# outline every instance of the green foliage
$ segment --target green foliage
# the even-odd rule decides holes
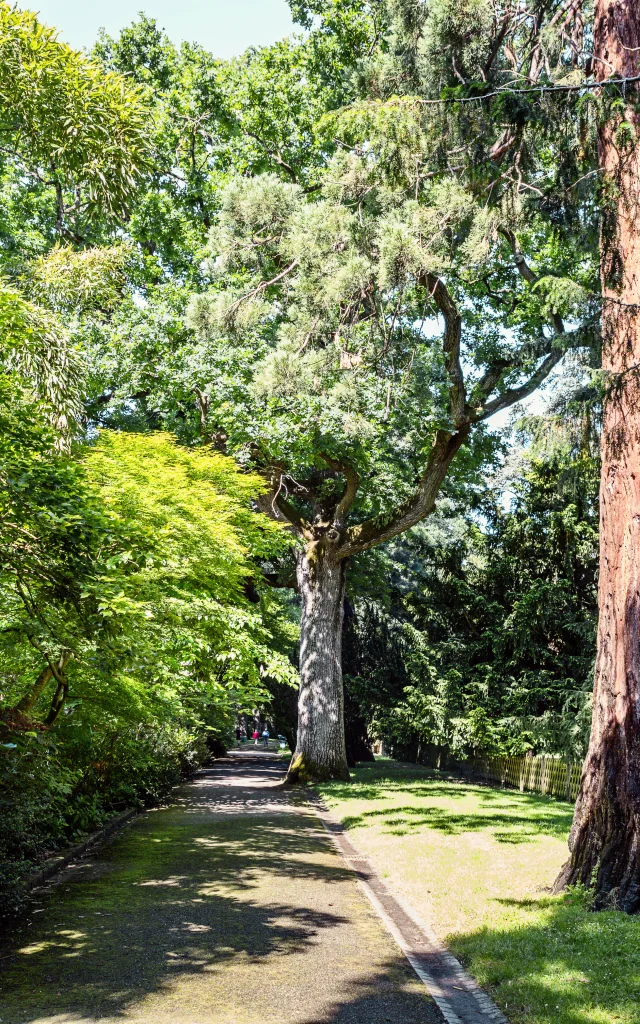
[[[313,501],[308,481],[332,459],[357,471],[361,483],[351,514],[358,520],[370,513],[386,516],[413,492],[439,428],[452,430],[450,369],[444,356],[433,281],[439,276],[462,320],[462,357],[468,370],[466,415],[482,420],[492,406],[480,389],[495,379],[495,406],[539,366],[544,352],[583,342],[583,335],[548,338],[549,293],[558,306],[557,288],[534,288],[517,274],[508,240],[512,217],[507,210],[489,212],[461,182],[453,179],[416,180],[415,155],[431,145],[410,103],[374,104],[338,119],[348,148],[331,159],[319,190],[312,194],[271,174],[231,181],[222,192],[221,210],[210,236],[210,258],[204,265],[211,287],[191,301],[187,321],[211,362],[202,366],[212,423],[227,439],[228,449],[259,467],[278,466],[289,494],[306,516]],[[562,267],[566,253],[540,221],[522,238],[541,253],[537,271]],[[479,424],[459,460],[461,474],[491,455],[492,442]],[[325,484],[319,500],[328,502],[342,485],[336,475]],[[389,132],[389,122],[398,116],[397,131]],[[510,304],[501,297],[508,289]]]
[[[127,271],[132,261],[131,247],[125,245],[99,246],[78,250],[65,246],[56,245],[45,255],[39,256],[30,263],[27,275],[23,278],[24,286],[38,301],[67,315],[94,308],[109,314],[122,299],[127,280]]]
[[[548,883],[565,858],[572,813],[571,805],[545,797],[471,784],[420,767],[381,759],[375,764],[357,765],[351,784],[331,783],[322,785],[322,795],[345,828],[357,829],[353,837],[362,853],[376,863],[388,886],[402,893],[418,913],[427,918],[480,984],[488,990],[511,1024],[635,1024],[639,994],[638,916],[619,913],[614,906],[594,914],[590,906],[594,894],[587,888],[575,886],[559,896],[549,895]]]
[[[0,5],[0,132],[4,146],[36,176],[46,176],[50,185],[58,192],[58,216],[65,217],[63,193],[75,191],[74,202],[82,207],[86,219],[100,213],[115,217],[126,210],[137,181],[144,171],[148,153],[145,107],[140,92],[118,75],[107,72],[57,40],[56,31],[41,24],[33,13],[17,10],[4,1]]]
[[[142,727],[111,721],[108,729],[77,720],[65,723],[54,738],[39,732],[12,732],[10,741],[0,744],[0,916],[20,908],[25,898],[24,877],[43,856],[82,839],[87,833],[99,827],[116,811],[131,807],[150,806],[167,796],[172,786],[199,767],[208,755],[202,738],[176,724]]]
[[[28,397],[5,380],[0,407],[0,651],[4,680],[0,700],[0,802],[3,807],[0,856],[6,863],[1,901],[12,906],[19,897],[20,880],[32,859],[98,824],[110,809],[158,798],[205,757],[204,737],[228,735],[238,710],[249,710],[269,697],[267,681],[295,684],[296,674],[287,655],[295,638],[281,608],[266,595],[247,600],[244,589],[256,573],[255,561],[274,557],[289,541],[278,526],[249,507],[263,487],[258,477],[240,473],[231,460],[211,451],[180,449],[168,435],[103,434],[94,446],[77,454],[56,454],[53,435]]]
[[[416,530],[389,551],[389,561],[377,568],[389,581],[386,602],[359,600],[344,643],[348,691],[368,721],[370,731],[384,737],[401,754],[416,757],[418,743],[449,748],[455,755],[549,753],[581,758],[588,736],[597,608],[598,521],[597,516],[598,459],[567,445],[565,429],[551,448],[534,450],[506,483],[511,494],[507,508],[500,489],[483,497],[480,504],[481,524],[450,517]]]
[[[78,352],[74,350],[67,331],[55,314],[26,300],[17,290],[0,281],[0,367],[4,369],[2,387],[9,387],[8,372],[13,376],[16,390],[27,385],[44,404],[61,438],[81,412],[80,393],[83,382],[83,363]],[[6,395],[1,400],[6,403]]]
[[[232,461],[214,452],[180,450],[167,435],[113,434],[105,434],[87,459],[89,476],[97,485],[108,519],[121,530],[135,523],[134,549],[118,556],[125,574],[95,578],[87,589],[87,601],[95,601],[101,613],[118,623],[120,615],[131,621],[122,625],[128,650],[126,676],[139,675],[140,686],[147,678],[157,694],[173,700],[176,690],[183,692],[195,714],[213,698],[219,705],[248,707],[262,695],[261,671],[284,681],[296,681],[290,663],[269,648],[270,635],[262,624],[259,608],[252,607],[243,596],[244,583],[256,572],[252,560],[273,557],[289,542],[279,526],[251,509],[248,502],[264,488],[258,477],[240,474]]]
[[[200,282],[199,266],[207,232],[218,210],[220,191],[230,174],[252,175],[269,171],[312,188],[325,159],[326,141],[316,136],[316,124],[327,109],[337,107],[345,98],[344,56],[330,47],[320,55],[307,39],[284,40],[270,47],[249,49],[244,55],[228,62],[219,61],[197,44],[173,45],[152,20],[143,15],[116,38],[101,34],[92,54],[109,70],[130,76],[141,86],[153,88],[153,118],[149,125],[153,138],[153,179],[146,194],[139,196],[126,229],[146,255],[149,277],[156,282],[165,276]]]
[[[259,611],[242,596],[245,580],[254,574],[252,558],[266,558],[280,550],[285,538],[277,525],[250,510],[248,499],[262,489],[258,478],[239,474],[232,461],[214,453],[181,451],[166,435],[105,434],[82,463],[73,458],[52,455],[47,432],[34,426],[25,438],[21,414],[13,420],[6,414],[3,435],[3,599],[7,666],[14,665],[15,683],[8,688],[4,701],[16,700],[34,668],[30,647],[53,661],[65,650],[71,653],[68,702],[90,700],[105,711],[144,720],[149,715],[174,714],[185,697],[195,722],[211,701],[219,706],[248,705],[262,693],[260,670],[290,682],[294,677],[289,662],[272,651]],[[52,695],[46,688],[34,709],[45,708]]]
[[[290,7],[306,34],[223,63],[196,44],[173,45],[151,19],[142,16],[115,39],[101,33],[90,60],[68,48],[31,15],[0,4],[0,269],[0,632],[2,732],[0,838],[12,901],[29,861],[97,824],[114,807],[156,799],[203,758],[203,736],[225,736],[237,710],[291,702],[297,609],[291,590],[278,597],[262,580],[290,585],[290,536],[256,511],[258,506],[316,523],[337,506],[348,472],[359,478],[350,523],[389,518],[414,492],[438,431],[452,431],[451,377],[432,280],[438,274],[460,314],[467,411],[480,418],[507,403],[547,359],[577,347],[591,361],[598,346],[597,212],[592,171],[600,100],[512,95],[513,82],[583,81],[582,57],[559,24],[536,38],[529,9],[501,30],[498,9],[481,1],[294,0]],[[353,565],[345,654],[351,711],[397,745],[436,742],[458,751],[582,751],[595,605],[595,460],[572,449],[537,450],[512,480],[484,492],[486,469],[500,465],[505,443],[478,422],[445,484],[442,514],[387,551]],[[477,98],[494,90],[488,101],[442,105],[431,101]],[[552,20],[554,4],[538,4],[542,24]]]

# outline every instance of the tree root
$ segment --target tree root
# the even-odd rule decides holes
[[[337,766],[321,765],[308,759],[301,753],[295,753],[292,759],[288,771],[286,781],[286,785],[306,785],[333,780],[350,781],[350,775],[346,766]]]

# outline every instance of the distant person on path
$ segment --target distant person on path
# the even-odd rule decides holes
[[[262,737],[264,746],[268,748],[269,737],[270,737],[269,731],[267,727],[265,725],[265,728],[262,733]]]
[[[257,729],[254,729],[252,736],[254,740],[254,745],[258,745],[259,734]]]

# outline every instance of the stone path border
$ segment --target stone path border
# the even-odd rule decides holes
[[[341,823],[333,816],[319,797],[311,801],[323,825],[343,859],[356,875],[360,887],[397,943],[440,1010],[447,1024],[509,1024],[508,1020],[496,1005],[441,942],[433,931],[400,896],[390,893],[366,857],[360,853],[347,837]]]
[[[138,809],[132,808],[124,811],[108,821],[102,828],[92,834],[80,844],[62,851],[57,855],[45,861],[39,869],[25,878],[24,885],[25,892],[44,884],[48,879],[58,874],[67,866],[90,850],[95,845],[100,843],[139,813]]]

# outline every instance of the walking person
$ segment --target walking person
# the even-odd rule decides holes
[[[259,734],[258,730],[254,728],[253,735],[252,733],[252,737],[254,740],[254,745],[257,746],[258,744]]]
[[[266,724],[262,734],[263,743],[265,748],[268,748],[268,745],[270,736],[269,731]]]

